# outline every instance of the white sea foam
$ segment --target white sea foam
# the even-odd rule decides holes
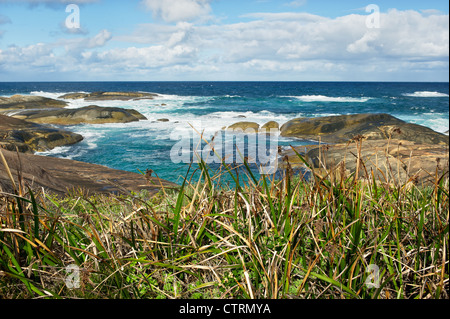
[[[406,93],[402,94],[403,96],[412,97],[449,97],[449,95],[447,94],[434,91],[417,91],[413,93]]]
[[[357,97],[359,98],[351,97],[332,97],[321,95],[304,95],[300,96],[282,96],[285,97],[290,98],[294,98],[304,102],[366,102],[372,99],[371,97]]]
[[[38,91],[33,91],[29,93],[31,94],[30,95],[46,97],[46,98],[59,99],[60,99],[59,97],[67,93],[50,92]]]
[[[79,134],[83,136],[83,140],[75,146],[81,145],[88,150],[96,149],[98,146],[98,142],[105,137],[106,134],[111,128],[107,126],[101,127],[100,124],[91,125],[87,124],[82,125],[64,127],[69,131]]]
[[[56,147],[50,150],[46,151],[37,152],[34,154],[39,155],[46,156],[57,155],[61,155],[66,153],[70,151],[72,147],[68,146],[59,146],[61,147]]]
[[[229,111],[215,112],[207,114],[202,116],[202,118],[218,119],[222,122],[233,122],[233,123],[241,121],[250,121],[255,122],[261,125],[269,121],[273,121],[284,122],[292,118],[282,114],[278,114],[265,110],[261,110],[263,111],[255,112],[249,111],[243,112]]]
[[[227,95],[229,94],[222,96],[220,97],[231,98],[239,98],[242,96],[238,95]]]
[[[261,126],[270,121],[274,121],[278,122],[280,126],[292,119],[304,116],[302,113],[284,114],[278,114],[265,110],[257,112],[248,111],[246,112],[237,112],[231,111],[215,112],[199,116],[191,114],[185,114],[181,120],[180,118],[180,123],[191,123],[192,125],[196,125],[207,133],[213,133],[231,125],[235,123],[243,121],[248,122],[255,122]],[[186,126],[187,130],[191,127]],[[199,128],[193,126],[197,129]]]
[[[406,115],[398,115],[392,114],[400,119],[409,123],[417,124],[428,127],[432,129],[437,132],[443,133],[449,130],[449,121],[448,114],[431,112],[429,113],[422,113],[418,114],[418,113],[405,116]]]
[[[182,96],[178,95],[162,94],[158,94],[158,96],[154,98],[153,102],[154,101],[163,101],[163,103],[165,103],[164,101],[168,102],[177,103],[177,104],[182,103],[193,103],[204,102],[215,99],[217,97],[213,96]]]

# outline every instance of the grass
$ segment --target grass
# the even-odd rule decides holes
[[[369,173],[365,179],[330,171],[317,173],[299,153],[298,155],[312,171],[313,180],[307,181],[289,174],[278,181],[263,175],[256,180],[247,164],[247,180],[232,187],[222,186],[221,179],[227,175],[237,180],[233,169],[224,164],[219,170],[212,170],[203,162],[199,163],[200,178],[191,179],[192,173],[188,172],[179,191],[163,189],[157,196],[150,197],[144,192],[130,196],[98,195],[87,197],[80,190],[60,199],[42,190],[27,189],[19,179],[13,194],[0,193],[0,298],[121,298],[125,299],[156,298],[222,298],[245,299],[249,298],[282,299],[298,298],[313,299],[449,299],[448,265],[449,213],[448,175],[437,176],[433,185],[426,187],[398,181],[394,182],[372,180]]]

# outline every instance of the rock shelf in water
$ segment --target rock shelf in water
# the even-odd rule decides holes
[[[0,115],[0,147],[6,149],[15,151],[17,146],[19,152],[30,153],[38,151],[47,151],[56,147],[74,144],[83,140],[83,136],[72,132],[30,122],[10,117],[4,115]]]
[[[147,118],[137,111],[132,109],[125,109],[114,107],[102,107],[94,105],[88,106],[76,109],[41,110],[24,111],[13,115],[13,117],[37,123],[64,125],[73,125],[85,123],[95,124],[114,123],[125,123],[142,120],[146,120]]]
[[[310,118],[299,118],[288,121],[280,128],[281,136],[300,138],[310,140],[320,140],[325,143],[344,143],[359,135],[363,136],[369,140],[386,140],[390,138],[400,139],[425,144],[449,144],[449,137],[444,134],[434,131],[430,128],[415,124],[405,122],[388,114],[355,114],[350,115],[331,116]]]
[[[58,98],[63,99],[83,99],[87,101],[101,101],[118,100],[125,101],[139,99],[152,99],[159,95],[154,93],[136,92],[94,92],[92,93],[71,93],[63,95]]]
[[[33,96],[16,95],[9,97],[0,97],[0,112],[10,111],[10,110],[33,109],[46,109],[63,108],[68,105],[67,102],[39,96]]]

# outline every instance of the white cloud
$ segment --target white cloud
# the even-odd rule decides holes
[[[173,65],[186,64],[195,59],[196,49],[192,47],[180,45],[176,45],[175,47],[169,48],[162,46],[154,46],[142,48],[131,47],[123,49],[114,49],[102,52],[97,55],[102,63],[123,69],[133,70],[134,69],[144,69],[165,67]]]
[[[73,39],[70,40],[66,39],[60,40],[54,43],[41,43],[20,47],[13,45],[0,52],[0,67],[3,62],[5,64],[1,67],[5,70],[18,73],[26,71],[27,72],[36,71],[38,75],[43,72],[63,72],[68,69],[80,68],[83,63],[83,56],[88,50],[101,48],[112,38],[111,34],[108,30],[103,30],[95,36],[91,38]]]
[[[172,79],[215,80],[274,80],[278,79],[299,80],[419,80],[436,76],[443,80],[448,77],[449,31],[448,15],[436,14],[432,15],[414,11],[392,10],[381,15],[380,28],[366,28],[366,14],[352,14],[331,19],[306,13],[255,13],[245,15],[251,21],[229,24],[198,25],[182,21],[175,24],[144,24],[137,26],[133,33],[114,36],[106,29],[92,37],[77,39],[63,39],[51,44],[44,44],[21,48],[7,48],[0,53],[0,60],[8,70],[28,68],[32,69],[53,60],[53,69],[63,72],[78,72],[82,77],[86,73],[106,77],[99,79],[140,79],[168,80]],[[15,61],[6,65],[5,61]]]
[[[92,38],[88,39],[89,40],[85,42],[86,44],[86,48],[90,48],[101,47],[105,45],[112,37],[111,33],[107,30],[101,30],[97,35]]]
[[[317,22],[326,20],[327,18],[312,14],[303,12],[283,12],[279,13],[261,12],[254,13],[250,13],[242,15],[239,17],[248,18],[259,20],[272,20],[285,21],[289,20],[290,21],[294,20],[298,22],[306,23],[311,22]]]
[[[2,61],[7,62],[7,67],[15,69],[18,68],[35,68],[45,66],[51,66],[52,62],[49,60],[53,57],[52,48],[47,45],[43,43],[39,43],[23,47],[12,46],[1,52],[2,59],[0,59],[0,64]]]
[[[146,7],[152,11],[154,15],[163,19],[164,21],[169,22],[190,21],[195,20],[199,18],[207,16],[210,12],[211,8],[209,4],[210,0],[143,0],[142,2]]]
[[[443,58],[448,57],[449,36],[448,27],[448,15],[426,16],[414,11],[402,11],[393,10],[381,15],[381,27],[377,29],[368,29],[365,24],[367,16],[354,14],[332,19],[306,14],[295,13],[281,14],[268,14],[262,13],[247,15],[260,20],[226,26],[221,33],[226,40],[227,45],[233,48],[233,55],[247,55],[248,51],[245,45],[239,45],[239,42],[256,41],[260,44],[256,51],[253,47],[253,58],[271,52],[276,54],[280,60],[284,58],[341,60],[352,61],[355,57],[364,59],[375,56],[381,59],[404,58]]]
[[[376,29],[370,29],[359,39],[352,43],[350,43],[347,47],[347,51],[351,53],[366,53],[364,54],[370,53],[375,51],[377,46],[373,44],[378,40],[380,36],[380,32]]]
[[[77,28],[68,28],[64,20],[59,25],[59,29],[63,32],[61,33],[70,34],[86,35],[90,32],[88,30],[81,26]]]
[[[444,14],[439,10],[433,9],[423,9],[425,10],[420,10],[422,14],[427,15],[425,16],[434,15],[440,15]]]

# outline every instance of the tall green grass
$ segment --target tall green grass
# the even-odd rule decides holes
[[[27,189],[20,181],[13,194],[0,192],[0,298],[242,298],[377,299],[408,298],[421,299],[449,297],[448,265],[449,212],[448,175],[436,176],[435,184],[427,187],[402,182],[389,183],[368,178],[363,180],[337,171],[316,172],[306,159],[297,154],[311,170],[313,178],[309,181],[287,174],[280,181],[264,175],[257,180],[252,174],[248,163],[243,164],[249,176],[241,183],[233,169],[225,164],[217,171],[211,170],[204,161],[199,163],[200,178],[193,180],[188,172],[178,191],[164,189],[156,196],[150,197],[144,192],[130,196],[97,195],[87,198],[80,190],[59,198],[40,190]],[[79,266],[79,288],[71,289],[65,280],[71,276],[69,265]],[[220,182],[226,173],[237,181],[234,187],[223,186]],[[370,272],[371,265],[378,267],[379,273]]]

